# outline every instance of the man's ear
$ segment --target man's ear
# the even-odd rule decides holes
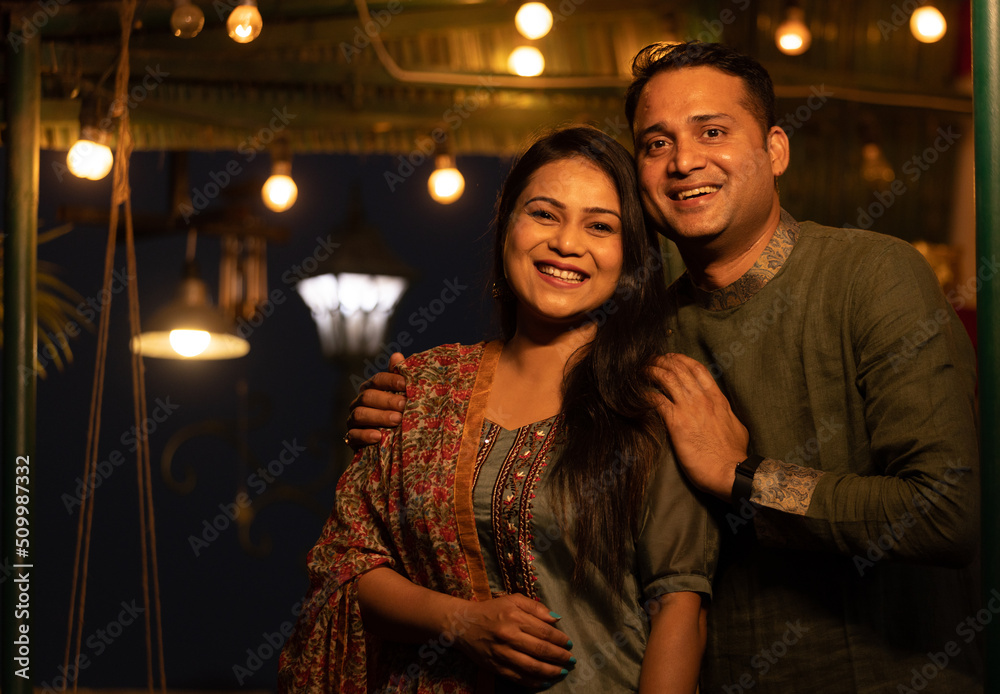
[[[788,137],[784,130],[778,126],[773,126],[767,136],[767,148],[771,161],[772,172],[775,178],[784,173],[787,169],[789,161],[789,142]]]

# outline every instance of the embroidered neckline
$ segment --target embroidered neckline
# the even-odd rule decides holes
[[[764,287],[779,271],[791,253],[798,237],[799,231],[798,223],[786,210],[782,209],[778,225],[771,239],[754,264],[744,275],[728,286],[712,291],[703,290],[694,285],[688,273],[684,274],[686,288],[692,297],[707,310],[718,311],[734,308],[746,302]]]
[[[534,566],[533,507],[538,485],[545,469],[549,465],[551,448],[562,433],[560,426],[562,418],[562,413],[512,430],[505,430],[489,420],[485,420],[476,465],[474,489],[486,459],[502,433],[513,438],[513,444],[502,463],[492,490],[490,502],[492,529],[498,568],[504,593],[519,592],[531,598],[537,598],[535,583],[539,580]]]

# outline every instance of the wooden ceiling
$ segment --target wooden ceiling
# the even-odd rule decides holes
[[[256,41],[242,46],[227,38],[224,23],[234,0],[196,0],[206,17],[204,30],[191,40],[173,37],[169,24],[173,0],[140,0],[130,41],[131,86],[130,117],[137,150],[233,150],[264,145],[278,129],[288,136],[294,151],[407,154],[426,146],[436,128],[448,135],[454,153],[509,154],[542,125],[573,121],[593,123],[627,140],[620,102],[631,55],[652,41],[698,38],[728,42],[758,56],[772,72],[780,97],[804,100],[821,85],[839,92],[836,97],[871,103],[904,103],[925,108],[968,112],[971,101],[954,79],[968,29],[960,24],[965,0],[936,2],[955,24],[942,43],[917,45],[893,11],[900,4],[853,1],[803,3],[814,37],[811,51],[795,59],[779,54],[770,38],[784,10],[784,0],[653,1],[595,0],[549,0],[557,21],[551,34],[535,42],[547,58],[543,78],[513,78],[506,71],[506,57],[515,46],[526,43],[513,28],[513,17],[520,3],[494,0],[392,0],[367,6],[354,0],[259,0],[264,29]],[[78,136],[80,95],[94,90],[110,94],[120,41],[118,3],[99,0],[34,0],[34,21],[41,34],[43,70],[42,147],[66,150]],[[377,31],[389,58],[381,60],[364,27]]]

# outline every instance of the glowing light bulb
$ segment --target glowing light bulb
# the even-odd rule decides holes
[[[804,12],[800,7],[788,7],[786,18],[778,27],[775,33],[775,41],[780,51],[788,55],[799,55],[805,52],[811,46],[811,33],[804,21],[805,17]]]
[[[289,176],[280,174],[269,176],[262,190],[262,196],[266,206],[273,211],[282,212],[290,208],[295,202],[297,198],[297,187],[293,179]]]
[[[71,148],[67,156],[67,164],[71,173],[78,177],[90,180],[101,180],[110,172],[113,162],[113,157],[109,146],[87,139],[79,139]]]
[[[256,0],[244,0],[244,2],[233,9],[227,20],[227,28],[230,38],[239,43],[249,43],[258,37],[262,28],[262,19],[256,4]]]
[[[947,23],[941,12],[935,7],[928,5],[916,9],[912,14],[910,20],[911,32],[917,40],[926,43],[935,43],[943,37],[947,29]]]
[[[203,29],[205,19],[203,11],[189,0],[175,0],[175,8],[171,16],[170,23],[176,37],[185,38],[193,38]]]
[[[171,330],[169,336],[169,341],[172,348],[180,355],[186,357],[194,357],[205,351],[208,347],[211,340],[211,336],[208,332],[200,330]]]
[[[272,174],[267,180],[262,188],[262,197],[265,204],[269,209],[275,212],[282,212],[294,205],[298,195],[297,185],[291,177],[291,161],[277,160],[272,164]]]
[[[544,70],[544,66],[545,62],[542,54],[537,48],[530,46],[522,46],[517,48],[513,51],[508,59],[508,69],[511,73],[527,77],[540,75]]]
[[[439,155],[436,160],[437,167],[428,180],[428,189],[432,199],[441,204],[451,204],[460,198],[464,192],[465,182],[461,172],[455,167],[454,160],[449,155]]]
[[[523,37],[533,40],[543,37],[551,30],[553,23],[553,15],[544,3],[538,2],[530,2],[521,6],[515,16],[515,26]]]

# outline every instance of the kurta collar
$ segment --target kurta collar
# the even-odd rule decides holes
[[[706,309],[716,311],[734,308],[746,302],[766,285],[778,272],[789,256],[797,240],[799,231],[798,223],[786,210],[782,209],[778,225],[771,239],[754,264],[744,275],[728,286],[712,291],[704,291],[693,284],[689,274],[685,274],[688,288],[693,297]]]

